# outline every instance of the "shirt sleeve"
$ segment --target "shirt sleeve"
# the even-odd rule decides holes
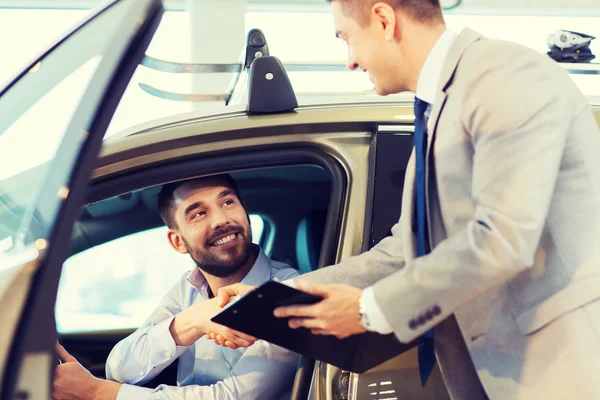
[[[123,384],[119,390],[116,400],[145,400],[152,399],[153,394],[155,390],[150,388],[141,387],[128,384]]]
[[[365,312],[370,324],[370,328],[369,330],[377,332],[381,334],[388,334],[394,331],[393,330],[376,301],[375,295],[373,291],[373,287],[372,286],[363,290],[360,301],[365,305]]]
[[[253,345],[249,347],[231,370],[228,377],[214,384],[203,386],[199,385],[175,386],[161,385],[154,389],[141,388],[123,384],[116,400],[183,400],[187,399],[220,400],[271,399],[280,398],[283,394],[290,393],[295,375],[299,356],[295,353],[260,340]]]
[[[291,287],[294,288],[296,288],[296,284],[293,278],[282,281],[281,283]]]
[[[106,375],[107,379],[130,384],[142,384],[149,381],[160,373],[184,352],[187,346],[177,346],[169,330],[170,325],[175,315],[182,311],[179,299],[181,281],[178,282],[163,298],[158,306],[144,324],[132,334],[118,343],[109,354],[106,364]]]

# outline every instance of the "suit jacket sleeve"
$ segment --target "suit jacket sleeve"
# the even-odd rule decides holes
[[[324,268],[303,275],[299,278],[319,283],[327,284],[332,283],[343,283],[362,288],[368,287],[384,277],[391,274],[400,269],[405,265],[405,261],[402,246],[402,240],[399,222],[392,227],[392,235],[385,238],[381,241],[369,251],[356,256],[350,257],[338,264]]]
[[[473,147],[471,193],[475,211],[462,230],[439,243],[429,255],[410,261],[406,267],[376,283],[373,287],[377,301],[399,340],[407,342],[417,337],[450,315],[459,307],[532,266],[552,196],[572,118],[583,110],[574,110],[575,104],[582,105],[579,101],[570,103],[564,90],[572,87],[568,74],[541,56],[533,56],[527,51],[521,51],[514,55],[498,54],[491,49],[478,55],[479,59],[474,61],[473,73],[467,78],[463,112],[458,122]],[[427,313],[430,320],[420,325],[410,322]]]

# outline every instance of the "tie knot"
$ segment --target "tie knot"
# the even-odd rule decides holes
[[[430,104],[420,99],[415,97],[414,112],[416,118],[422,118],[424,115],[426,110],[429,105]]]

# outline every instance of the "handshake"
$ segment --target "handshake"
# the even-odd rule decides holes
[[[310,329],[313,334],[326,335],[333,335],[340,339],[366,331],[359,322],[359,300],[363,290],[346,285],[321,285],[304,281],[299,281],[295,284],[297,289],[323,297],[322,301],[313,305],[293,305],[276,308],[273,314],[279,318],[289,318],[289,326],[294,329],[302,327]],[[251,336],[210,321],[203,330],[204,337],[219,345],[233,349],[252,346],[258,339]],[[216,298],[209,300],[212,305],[208,321],[221,312],[223,308],[255,289],[257,287],[236,283],[219,289]]]
[[[211,323],[215,325],[212,331],[206,332],[204,336],[218,345],[234,349],[242,347],[248,347],[255,343],[257,339],[243,333],[226,327],[222,325]],[[219,309],[213,316],[217,314],[226,306],[233,303],[240,298],[255,289],[257,287],[238,283],[236,283],[219,289],[217,297],[215,300]]]

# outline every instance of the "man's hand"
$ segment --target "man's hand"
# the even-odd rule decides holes
[[[218,306],[222,308],[224,307],[232,301],[234,297],[240,297],[256,289],[256,287],[239,283],[219,288],[217,295],[218,301]],[[209,330],[205,335],[206,339],[212,340],[215,344],[235,349],[243,346],[233,347],[231,345],[231,341],[226,338],[222,333],[216,330]],[[253,338],[252,345],[257,339]],[[226,328],[220,325],[216,325],[222,328]],[[238,333],[237,331],[229,330]]]
[[[187,346],[192,344],[204,335],[211,339],[207,334],[211,332],[219,336],[221,340],[218,344],[234,349],[251,346],[257,339],[253,337],[226,327],[222,325],[212,322],[211,319],[223,309],[217,305],[218,299],[215,298],[195,304],[177,315],[173,320],[169,329],[176,344],[182,346]]]
[[[56,349],[62,364],[57,366],[53,385],[52,400],[75,400],[98,399],[115,399],[120,388],[120,383],[106,381],[96,378],[88,371],[71,355],[66,351],[62,345],[57,344]]]
[[[249,347],[255,343],[257,339],[254,337],[213,322],[209,319],[207,323],[203,328],[203,331],[207,334],[207,338],[211,339],[221,346],[225,346],[234,349],[241,347]],[[211,307],[211,311],[212,316],[216,315],[222,311],[222,309],[216,301],[217,299],[212,299]]]
[[[363,290],[351,286],[339,284],[323,285],[301,281],[297,283],[297,289],[324,297],[322,301],[313,305],[303,306],[290,306],[277,308],[274,313],[277,318],[292,317],[289,322],[290,327],[295,328],[304,327],[310,329],[313,334],[332,335],[342,339],[352,335],[362,333],[366,331],[361,325],[359,319],[359,301]]]
[[[211,322],[212,326],[208,327],[209,331],[205,335],[206,339],[213,340],[215,344],[230,348],[235,350],[241,347],[249,347],[255,343],[257,339],[251,336],[218,324]]]
[[[257,287],[238,283],[227,286],[218,289],[218,303],[219,307],[223,307],[227,305],[231,301],[232,297],[236,296],[240,297],[245,295],[255,289]]]

